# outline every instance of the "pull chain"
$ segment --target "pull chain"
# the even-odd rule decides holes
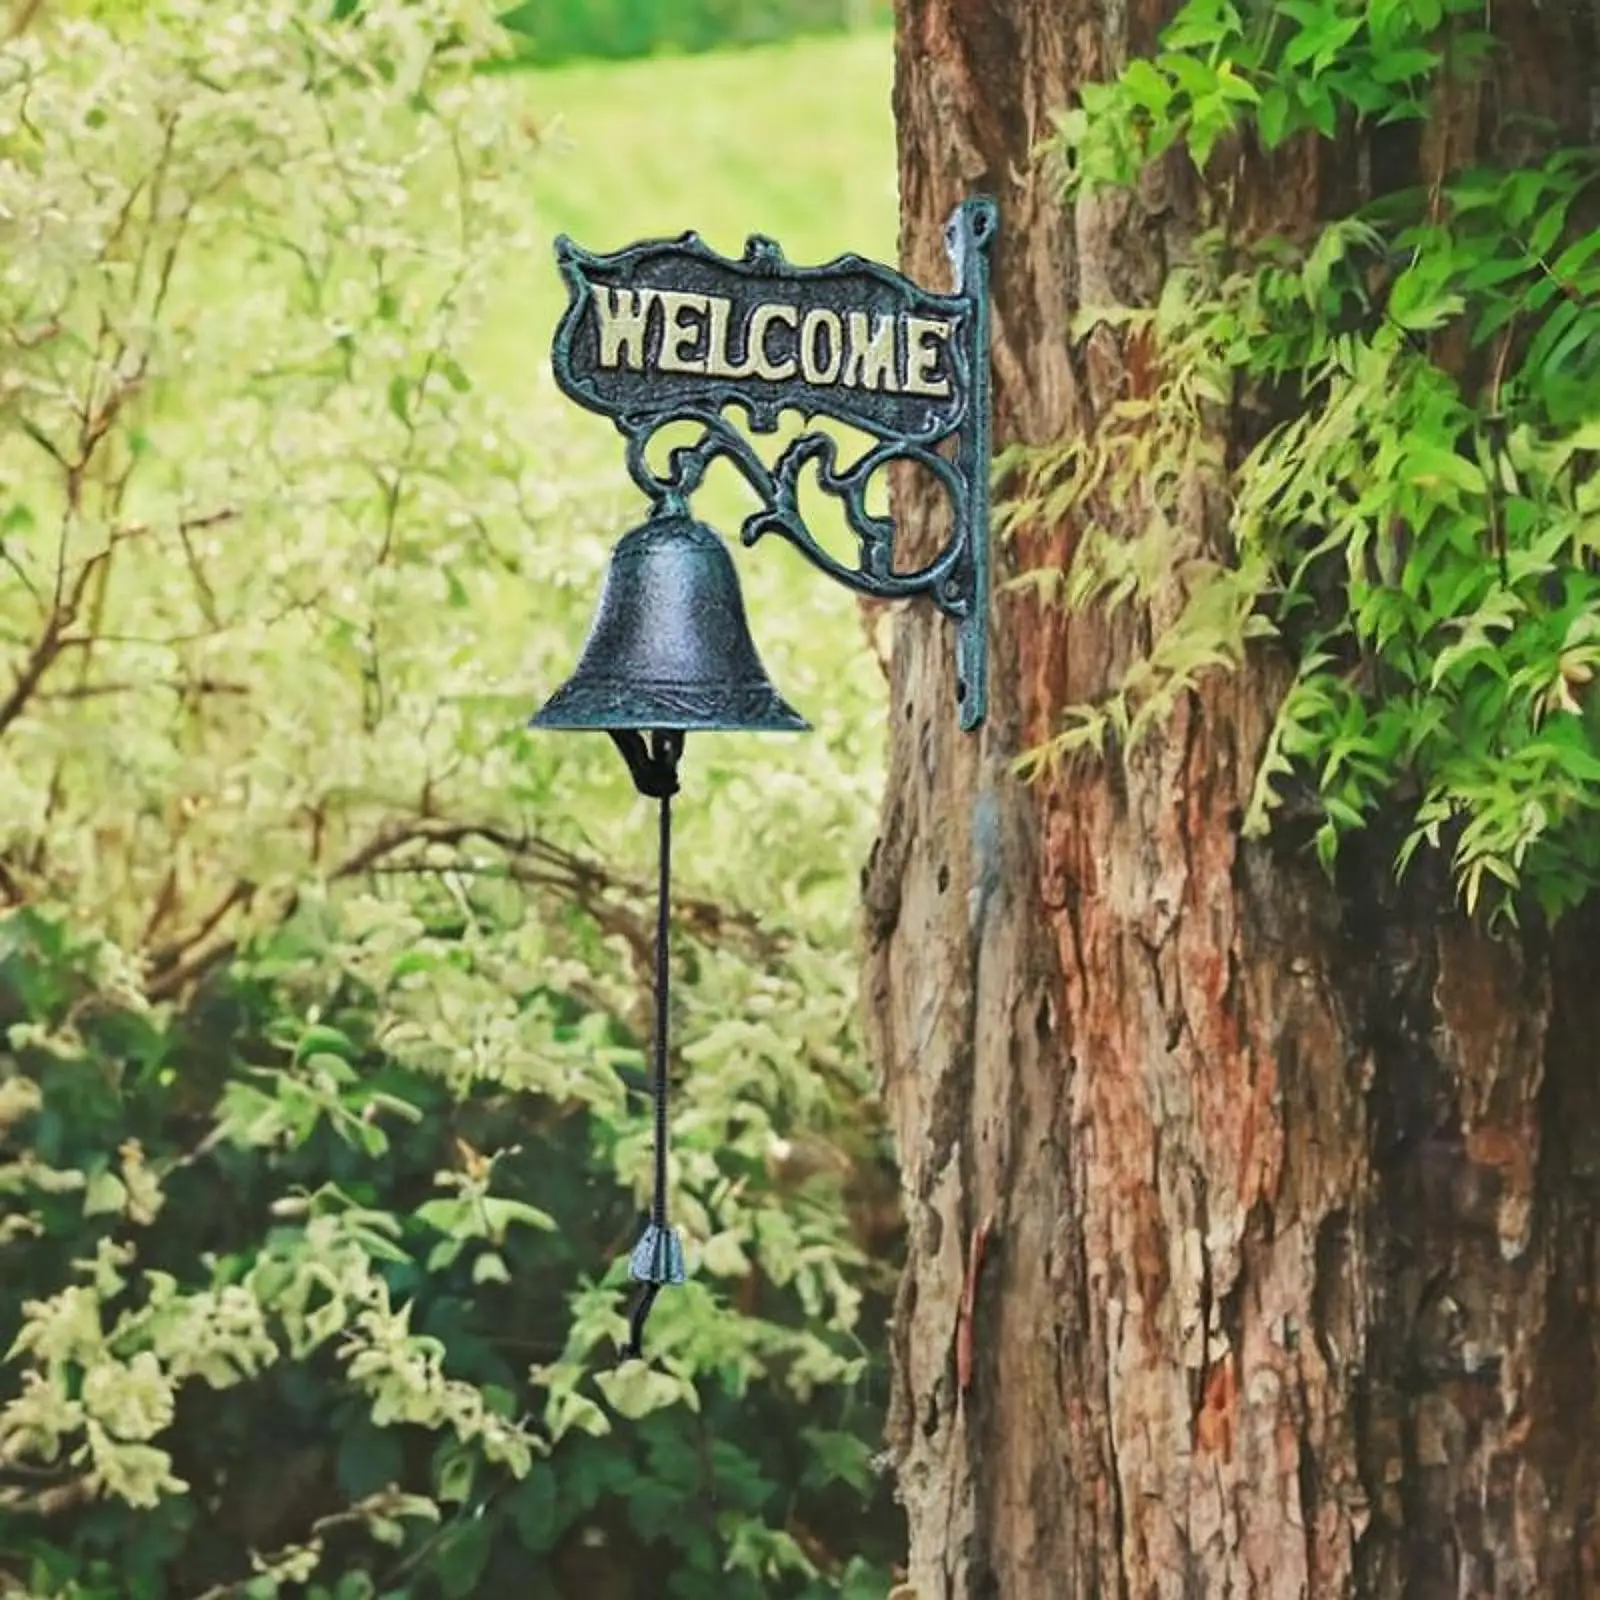
[[[664,1285],[684,1283],[686,1275],[682,1244],[668,1222],[668,1033],[670,1009],[670,966],[671,798],[677,789],[677,765],[683,742],[682,732],[655,732],[647,755],[642,735],[635,733],[612,734],[641,793],[659,800],[658,893],[654,973],[655,993],[653,1082],[654,1118],[654,1185],[649,1220],[629,1259],[630,1276],[643,1286],[629,1316],[630,1335],[623,1351],[624,1359],[641,1357],[644,1327],[659,1291]]]

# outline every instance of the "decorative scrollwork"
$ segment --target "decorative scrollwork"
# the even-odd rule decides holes
[[[866,510],[869,480],[894,461],[911,461],[933,473],[944,485],[960,520],[966,488],[956,468],[938,452],[905,440],[882,440],[842,471],[838,465],[838,439],[815,430],[794,438],[771,468],[724,414],[697,412],[658,419],[628,436],[628,467],[637,486],[663,511],[684,512],[712,463],[720,457],[731,462],[761,500],[762,506],[745,518],[739,537],[747,548],[769,533],[788,539],[817,569],[861,593],[888,600],[929,594],[948,615],[967,616],[971,597],[946,585],[963,552],[961,539],[954,539],[929,563],[910,573],[894,572],[894,523]],[[839,500],[860,547],[861,560],[855,568],[842,563],[815,539],[800,509],[800,483],[805,466],[816,463],[819,488]],[[703,431],[697,442],[673,448],[664,474],[655,473],[647,461],[648,444],[660,428],[683,422],[699,423]]]

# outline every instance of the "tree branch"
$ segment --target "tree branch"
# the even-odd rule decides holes
[[[111,531],[106,547],[87,558],[74,577],[72,586],[60,594],[42,631],[16,674],[11,689],[0,703],[0,735],[21,716],[33,698],[42,680],[66,648],[91,646],[96,640],[69,635],[68,630],[77,620],[92,581],[118,546],[156,531],[155,524],[140,522],[119,526]],[[234,507],[226,507],[179,522],[180,532],[189,532],[225,523],[239,515]]]
[[[476,842],[494,846],[508,859],[501,870],[515,880],[555,891],[579,906],[605,932],[624,939],[635,959],[649,964],[654,950],[647,922],[616,899],[646,900],[649,887],[613,874],[599,864],[532,835],[514,832],[494,824],[417,817],[390,822],[333,866],[325,876],[328,882],[344,881],[377,871],[485,872],[485,864],[463,861],[392,863],[391,857],[409,848],[458,848]],[[198,926],[150,955],[146,996],[157,1001],[173,998],[237,953],[240,940],[234,936],[206,944],[231,912],[254,903],[257,887],[241,879],[229,890]],[[788,934],[764,928],[757,917],[701,897],[685,897],[677,903],[679,922],[707,941],[732,933],[747,940],[763,960],[776,959],[792,942]],[[272,918],[281,925],[298,907],[298,893],[291,891],[280,897]]]
[[[181,699],[192,696],[224,695],[229,696],[248,696],[253,690],[249,684],[204,678],[190,680],[182,679],[152,679],[141,682],[131,680],[95,682],[58,690],[38,691],[36,698],[42,701],[78,701],[155,690],[166,690]]]

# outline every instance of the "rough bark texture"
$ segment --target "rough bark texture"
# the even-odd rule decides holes
[[[1600,1056],[1600,974],[1594,918],[1549,940],[1493,943],[1459,921],[1437,867],[1392,886],[1390,841],[1373,838],[1334,893],[1293,850],[1240,843],[1237,825],[1281,680],[1270,660],[1216,680],[1133,759],[1026,786],[1006,774],[1011,757],[1043,739],[1059,706],[1103,695],[1152,625],[1073,619],[1004,592],[994,602],[994,706],[981,739],[956,731],[949,634],[936,618],[908,612],[896,626],[892,772],[879,841],[865,877],[868,1020],[903,1158],[910,1246],[897,1317],[891,1445],[912,1534],[908,1592],[920,1600],[1053,1600],[1172,1596],[1600,1596]],[[897,42],[904,265],[925,282],[943,282],[942,222],[960,197],[984,189],[1003,206],[995,285],[996,440],[1059,438],[1141,379],[1137,356],[1106,337],[1069,347],[1067,321],[1080,301],[1147,301],[1207,197],[1156,173],[1139,196],[1065,209],[1030,153],[1077,81],[1103,75],[1151,41],[1163,14],[1146,0],[900,0]],[[1517,0],[1493,9],[1509,62],[1490,92],[1453,107],[1426,138],[1470,153],[1516,105],[1536,105],[1586,135],[1596,56],[1594,9]],[[1292,232],[1349,203],[1389,156],[1375,148],[1239,163],[1231,174],[1233,212]],[[945,510],[929,486],[901,483],[896,512],[919,560],[943,538]],[[1000,577],[1070,554],[1070,528],[1039,528],[999,552]],[[1197,485],[1192,532],[1203,540],[1216,512]],[[979,1271],[968,1286],[977,1230],[988,1225]]]

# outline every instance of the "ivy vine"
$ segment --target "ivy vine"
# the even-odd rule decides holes
[[[1600,699],[1593,693],[1600,643],[1600,308],[1599,149],[1561,145],[1554,129],[1518,126],[1532,157],[1424,173],[1299,241],[1207,230],[1150,307],[1086,306],[1072,335],[1109,324],[1154,351],[1155,380],[1109,407],[1090,436],[1007,452],[1005,526],[1071,516],[1081,533],[1069,570],[1023,577],[1069,606],[1147,604],[1166,625],[1105,701],[1069,708],[1057,733],[1023,762],[1034,773],[1081,751],[1125,750],[1162,722],[1208,671],[1239,665],[1252,640],[1275,636],[1295,667],[1258,771],[1243,832],[1260,836],[1285,809],[1310,812],[1316,854],[1331,874],[1343,838],[1386,814],[1406,817],[1397,871],[1422,847],[1448,850],[1465,907],[1515,922],[1533,906],[1553,920],[1600,882]],[[1179,150],[1215,180],[1230,151],[1365,136],[1378,126],[1425,122],[1439,97],[1491,68],[1496,47],[1476,0],[1289,0],[1270,6],[1189,0],[1162,36],[1160,49],[1105,83],[1085,85],[1053,139],[1071,202],[1134,184],[1149,161]],[[1229,525],[1221,549],[1191,527],[1196,482],[1225,493]],[[1224,454],[1228,418],[1257,438],[1238,461]]]

